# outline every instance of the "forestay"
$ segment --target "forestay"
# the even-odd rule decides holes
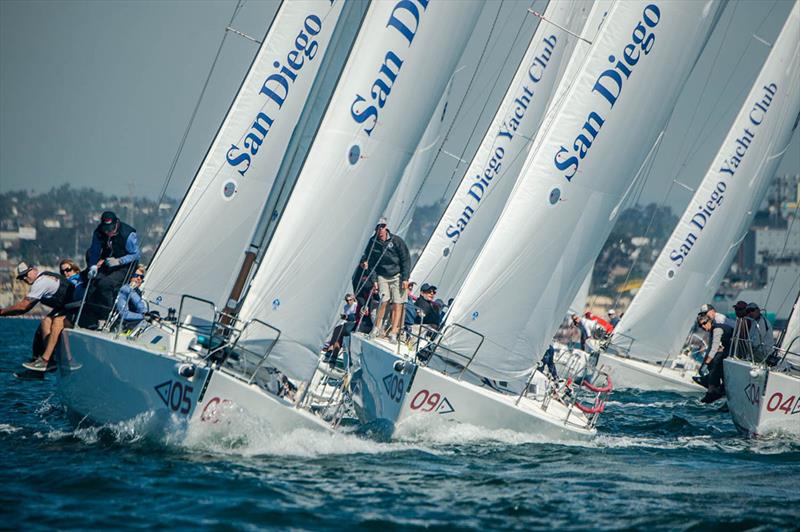
[[[245,79],[156,254],[148,273],[147,288],[150,298],[163,297],[163,305],[176,307],[181,294],[189,294],[210,300],[220,307],[224,306],[238,272],[244,250],[250,242],[261,212],[318,75],[337,76],[339,72],[329,72],[326,67],[336,55],[349,50],[353,40],[338,39],[337,25],[352,23],[346,16],[350,11],[342,0],[299,0],[282,3]],[[323,106],[330,95],[320,95],[323,101],[310,101],[311,108]]]
[[[388,226],[393,233],[404,237],[410,223],[413,209],[420,189],[423,185],[443,139],[443,128],[445,121],[452,79],[448,84],[420,141],[411,159],[405,169],[399,184],[393,193],[384,214],[388,222]]]
[[[268,361],[294,378],[307,379],[313,374],[321,345],[339,311],[352,274],[364,246],[425,129],[480,13],[482,3],[471,1],[448,2],[417,0],[394,2],[376,2],[371,5],[306,162],[240,312],[242,319],[258,318],[282,330]],[[242,342],[261,345],[271,340],[255,331]]]
[[[544,14],[547,21],[540,22],[531,40],[498,110],[449,204],[415,266],[410,278],[418,283],[426,282],[436,285],[441,296],[453,296],[461,284],[468,269],[477,256],[506,202],[530,149],[534,135],[541,125],[548,105],[574,48],[587,49],[588,45],[567,32],[580,34],[588,17],[592,2],[572,1],[550,2]]]
[[[470,369],[495,378],[523,377],[538,362],[611,230],[614,218],[631,182],[672,111],[673,105],[717,18],[719,2],[655,2],[629,1],[615,3],[587,55],[585,62],[548,129],[540,131],[524,169],[506,207],[456,297],[449,322],[471,328],[486,338]],[[477,343],[473,335],[457,329],[448,338],[447,345],[462,353],[472,353]]]
[[[800,17],[796,3],[791,13],[719,150],[667,243],[616,330],[614,342],[624,348],[630,347],[631,356],[656,362],[679,352],[700,306],[711,300],[749,228],[789,142],[800,110]]]

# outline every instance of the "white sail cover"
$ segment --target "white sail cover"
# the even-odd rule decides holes
[[[411,279],[420,284],[426,282],[437,286],[439,294],[446,298],[455,295],[471,265],[477,256],[505,204],[532,145],[533,139],[542,122],[546,110],[576,44],[587,49],[588,45],[567,32],[581,34],[593,3],[578,0],[550,1],[544,15],[547,20],[539,23],[499,108],[452,198],[413,269]],[[571,79],[564,78],[567,86]]]
[[[430,121],[426,130],[404,172],[399,184],[392,195],[384,214],[388,222],[388,226],[393,233],[404,237],[409,226],[418,194],[433,163],[443,136],[443,127],[445,123],[446,113],[452,80],[448,84]]]
[[[717,18],[719,2],[633,1],[615,2],[588,53],[584,64],[552,122],[538,134],[529,158],[507,205],[455,299],[448,322],[470,328],[484,336],[484,342],[470,368],[483,375],[499,378],[523,377],[541,357],[612,228],[613,220],[630,184],[671,113],[675,101]],[[460,353],[470,354],[478,343],[474,335],[455,327],[445,343]]]
[[[616,329],[614,340],[620,347],[629,348],[631,356],[655,362],[679,352],[701,305],[711,300],[752,222],[790,140],[800,109],[800,9],[796,3],[716,156],[660,255]]]
[[[270,355],[269,362],[296,379],[309,379],[316,365],[319,349],[338,313],[355,267],[367,241],[422,136],[481,11],[482,4],[475,1],[400,0],[389,2],[372,2],[356,42],[294,190],[240,311],[241,319],[258,318],[281,330],[281,336]],[[271,338],[253,333],[242,342],[261,344]]]
[[[164,306],[176,307],[181,294],[189,294],[213,301],[219,307],[223,307],[238,274],[244,251],[250,242],[264,204],[278,173],[284,155],[318,73],[332,75],[321,70],[345,2],[341,0],[295,0],[283,2],[255,59],[182,204],[164,238],[148,271],[147,290],[151,299],[161,296]]]

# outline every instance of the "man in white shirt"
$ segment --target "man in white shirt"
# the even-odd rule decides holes
[[[53,347],[58,340],[57,335],[51,335],[54,317],[63,314],[65,305],[71,301],[74,286],[61,275],[50,272],[41,272],[35,267],[22,262],[17,267],[17,279],[22,281],[31,286],[28,294],[22,299],[13,305],[0,309],[0,316],[13,316],[25,314],[30,311],[39,303],[49,306],[53,309],[41,322],[36,334],[41,338],[41,342],[34,341],[34,361],[24,364],[26,368],[36,371],[45,371],[53,369],[46,360],[42,360],[40,356],[43,352],[46,344],[52,341]]]
[[[726,325],[734,328],[736,324],[735,320],[729,318],[725,315],[717,312],[715,308],[710,304],[705,304],[701,306],[700,316],[704,314],[710,318],[716,323],[722,325]]]

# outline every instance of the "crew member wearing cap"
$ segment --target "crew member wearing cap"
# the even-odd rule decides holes
[[[391,327],[388,335],[389,341],[395,341],[401,324],[403,320],[403,307],[407,298],[406,294],[410,272],[410,255],[406,244],[399,236],[391,234],[387,226],[386,218],[381,218],[375,228],[375,233],[368,242],[361,260],[362,267],[372,269],[378,277],[376,283],[380,298],[380,304],[377,311],[375,327],[371,334],[375,336],[381,335],[383,328],[383,320],[388,302],[392,302]]]
[[[753,359],[757,362],[762,362],[773,352],[774,345],[772,328],[767,319],[762,315],[761,310],[756,303],[752,302],[746,306],[746,321],[748,325],[747,330],[752,350]]]
[[[117,293],[124,283],[129,272],[133,272],[141,256],[136,229],[120,221],[112,211],[102,212],[100,223],[93,232],[91,245],[87,251],[87,263],[89,267],[89,277],[94,278],[87,296],[87,302],[91,304],[84,310],[83,316],[87,317],[82,324],[88,326],[107,315],[114,305]]]
[[[717,322],[707,315],[700,315],[697,320],[700,327],[709,333],[710,338],[709,345],[704,361],[709,370],[707,385],[708,391],[701,401],[705,403],[711,403],[722,397],[724,393],[722,384],[723,372],[723,361],[729,354],[731,349],[733,333],[733,328],[726,324]]]
[[[436,294],[437,287],[424,283],[420,289],[420,295],[415,302],[415,306],[418,310],[416,319],[414,321],[415,324],[421,324],[429,326],[435,329],[439,328],[442,319],[441,308],[438,304],[433,301]]]
[[[723,314],[717,312],[714,306],[710,304],[703,304],[701,308],[699,316],[706,315],[714,321],[715,323],[730,326],[731,328],[735,327],[735,321],[729,318]]]
[[[615,309],[610,309],[607,313],[609,320],[608,320],[612,327],[612,328],[616,328],[616,327],[620,320],[620,317],[617,316]]]
[[[23,281],[31,287],[27,295],[21,300],[13,305],[0,309],[0,316],[12,316],[25,314],[30,311],[40,302],[52,308],[51,312],[41,321],[34,340],[34,361],[23,364],[26,368],[36,371],[45,371],[52,368],[48,368],[51,355],[58,340],[58,334],[52,334],[54,318],[63,315],[65,305],[73,300],[74,286],[64,277],[56,273],[45,271],[40,271],[35,267],[22,262],[17,267],[17,279]],[[47,354],[47,359],[43,358],[43,354]]]

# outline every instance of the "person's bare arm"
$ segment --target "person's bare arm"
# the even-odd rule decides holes
[[[38,302],[38,301],[26,298],[24,298],[13,305],[0,309],[0,316],[12,316],[24,314],[30,311]]]

